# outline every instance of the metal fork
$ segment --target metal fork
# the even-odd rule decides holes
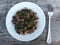
[[[50,24],[51,20],[51,16],[52,17],[54,13],[52,5],[48,4],[48,10],[49,22],[48,32],[47,39],[47,44],[51,44],[52,42],[51,31]]]

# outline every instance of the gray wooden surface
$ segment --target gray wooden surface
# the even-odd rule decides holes
[[[49,2],[52,6],[53,4],[54,10],[54,17],[53,15],[51,23],[52,37],[53,41],[51,45],[60,45],[60,0],[0,0],[0,45],[49,45],[47,44],[46,43],[46,39],[48,26],[48,22],[47,9],[47,5]],[[46,18],[46,26],[42,34],[41,35],[41,36],[34,40],[30,42],[22,42],[17,40],[12,37],[11,36],[8,32],[5,25],[6,16],[10,8],[14,5],[20,2],[24,2],[22,1],[29,1],[35,3],[40,6],[43,10],[45,14]]]

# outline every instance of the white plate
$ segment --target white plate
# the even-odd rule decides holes
[[[23,2],[19,3],[13,6],[9,11],[6,17],[6,25],[7,29],[11,36],[20,41],[30,41],[35,39],[42,34],[43,30],[44,30],[45,24],[46,22],[44,13],[42,9],[37,5],[31,2]],[[37,26],[37,28],[33,33],[25,35],[21,35],[20,33],[20,35],[17,33],[16,32],[14,26],[12,22],[12,16],[16,14],[17,11],[22,9],[22,8],[26,7],[27,7],[27,8],[32,10],[37,13],[38,18],[39,18]]]

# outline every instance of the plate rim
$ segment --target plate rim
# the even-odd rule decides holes
[[[33,40],[37,38],[42,34],[42,32],[43,32],[46,24],[46,18],[45,15],[42,9],[41,9],[44,15],[44,18],[45,18],[45,23],[44,24],[43,30],[39,36],[35,38]],[[20,4],[20,3],[25,3],[25,2],[21,2],[14,5],[11,7],[7,14],[8,15],[9,11],[11,10],[11,8],[18,4]],[[40,6],[32,2],[28,2],[28,3],[32,3],[36,5],[41,8]],[[15,38],[9,33],[15,40],[16,38]],[[7,20],[7,16],[6,16],[6,20]],[[6,25],[6,28],[7,28],[7,25]],[[22,41],[22,40],[19,40],[19,41]],[[26,40],[25,42],[28,41]],[[8,29],[7,30],[9,32]],[[30,41],[32,41],[31,39]],[[18,39],[17,39],[18,40]]]

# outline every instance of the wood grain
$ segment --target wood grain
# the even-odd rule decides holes
[[[46,43],[46,39],[48,26],[48,22],[47,9],[47,5],[49,2],[52,6],[53,4],[54,10],[54,16],[52,18],[51,25],[52,35],[53,41],[51,45],[60,45],[60,0],[0,0],[0,45],[49,45],[47,44]],[[46,26],[42,34],[41,35],[41,36],[34,40],[30,42],[22,42],[15,39],[9,34],[6,28],[5,22],[6,18],[6,16],[10,8],[14,5],[20,2],[24,2],[22,1],[29,1],[35,3],[40,6],[43,10],[45,14],[46,18]]]

